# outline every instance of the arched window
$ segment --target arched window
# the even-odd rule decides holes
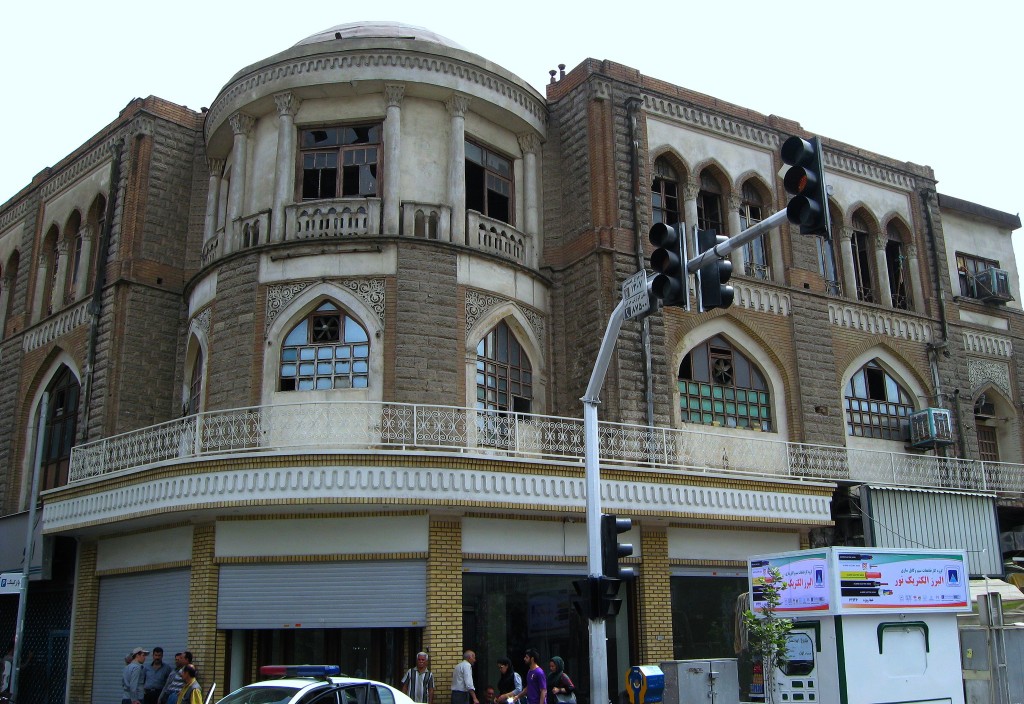
[[[853,227],[853,233],[851,239],[854,269],[855,282],[854,282],[857,299],[866,302],[875,302],[875,297],[873,287],[871,271],[871,259],[873,258],[867,224],[862,217],[855,216],[852,223]]]
[[[909,293],[909,281],[910,271],[904,249],[902,233],[894,222],[890,222],[886,229],[887,239],[885,253],[893,308],[908,310],[911,306],[911,301]]]
[[[200,412],[201,408],[203,379],[204,371],[204,357],[202,347],[198,347],[196,351],[196,356],[192,366],[189,385],[188,394],[184,415],[192,415]]]
[[[280,391],[368,388],[369,375],[369,339],[365,327],[330,301],[325,301],[296,325],[287,335],[281,348]]]
[[[907,423],[909,415],[915,410],[912,397],[875,359],[869,362],[855,372],[846,386],[845,399],[848,435],[890,440],[902,440],[905,436],[904,427]]]
[[[678,176],[669,163],[663,158],[658,158],[654,166],[654,177],[651,188],[652,202],[652,224],[661,223],[672,225],[681,221],[681,216],[679,199]]]
[[[703,230],[715,229],[718,234],[727,234],[724,220],[722,203],[723,193],[721,186],[707,169],[700,174],[700,189],[697,197],[698,227]]]
[[[835,296],[840,296],[842,292],[836,260],[835,249],[835,243],[836,237],[828,238],[816,234],[815,238],[819,271],[824,280],[826,293]],[[830,203],[830,218],[833,225],[833,232],[836,232],[837,223],[842,223],[841,218]]]
[[[76,377],[67,366],[62,366],[46,388],[49,397],[41,464],[40,489],[45,490],[55,488],[67,484],[71,449],[74,443],[79,401],[80,386]]]
[[[533,394],[533,383],[532,366],[527,354],[505,321],[501,321],[480,340],[477,347],[476,378],[477,393],[476,409],[486,410],[509,411],[531,413]]]
[[[767,236],[763,235],[744,245],[744,271],[745,275],[764,280],[770,280],[770,262]],[[742,187],[742,198],[739,212],[741,228],[745,230],[763,219],[764,211],[764,204],[763,199],[751,181],[747,181]]]
[[[683,422],[708,425],[715,424],[726,427],[755,428],[765,431],[775,431],[772,417],[770,392],[764,375],[752,361],[721,336],[716,336],[694,348],[685,356],[679,368],[678,383],[680,398],[680,417]]]

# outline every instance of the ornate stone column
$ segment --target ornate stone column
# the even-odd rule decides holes
[[[54,264],[56,273],[53,280],[50,295],[50,309],[51,313],[55,312],[62,308],[65,290],[65,286],[67,275],[68,251],[68,244],[66,239],[61,238],[56,247],[55,256],[56,260]]]
[[[922,274],[917,255],[917,248],[915,244],[911,243],[906,245],[907,259],[907,264],[905,268],[905,273],[911,278],[911,288],[913,299],[910,309],[914,310],[921,313],[925,311],[925,303],[922,282]]]
[[[49,266],[48,257],[44,254],[38,262],[36,276],[32,306],[31,321],[32,325],[42,319],[47,304],[44,301],[46,283],[51,271]]]
[[[742,229],[740,214],[740,208],[742,204],[742,200],[739,194],[732,193],[728,198],[728,206],[729,210],[727,219],[729,230],[729,235],[733,236],[740,233]],[[733,265],[733,272],[740,275],[745,275],[745,270],[744,265],[745,257],[744,246],[731,251],[730,258]]]
[[[858,300],[857,288],[858,284],[856,277],[852,245],[853,229],[848,227],[840,227],[840,253],[843,272],[844,291],[846,297]]]
[[[12,271],[5,271],[0,282],[0,339],[5,338],[5,328],[8,309],[11,295],[15,283]]]
[[[892,296],[889,278],[886,251],[886,246],[888,242],[887,236],[883,234],[877,234],[874,238],[876,267],[877,275],[877,283],[882,305],[889,308],[893,308]]]
[[[519,145],[523,152],[524,188],[525,192],[524,201],[524,208],[525,220],[523,228],[530,242],[527,260],[531,265],[537,265],[535,256],[538,237],[539,222],[538,205],[537,153],[540,147],[540,141],[537,135],[532,133],[518,134]]]
[[[270,242],[283,242],[285,230],[285,207],[294,197],[295,153],[295,134],[294,117],[298,110],[300,102],[291,92],[282,92],[274,95],[278,116],[278,138],[276,159],[274,199],[272,208]]]
[[[465,150],[465,115],[471,100],[466,96],[452,95],[446,100],[445,104],[451,117],[448,174],[448,203],[451,208],[451,237],[453,242],[468,244],[466,236]]]
[[[88,285],[92,256],[91,252],[92,248],[93,232],[91,226],[83,226],[79,234],[82,242],[81,246],[80,257],[77,266],[75,290],[75,296],[76,300],[81,300],[85,298],[88,292]]]
[[[207,157],[207,161],[209,173],[207,202],[204,226],[204,244],[216,236],[218,209],[220,198],[220,189],[225,160]],[[224,243],[221,243],[222,248]]]
[[[233,143],[231,175],[229,187],[228,206],[225,228],[225,241],[222,251],[227,254],[237,249],[236,234],[236,221],[240,217],[244,198],[248,135],[254,126],[255,120],[252,116],[237,111],[228,119],[234,135]]]
[[[383,234],[388,235],[398,235],[400,228],[400,216],[401,204],[399,192],[399,186],[401,143],[401,106],[404,98],[405,86],[401,84],[385,84],[385,99],[387,104],[383,138],[384,143],[383,218]]]
[[[683,186],[683,216],[687,231],[685,234],[690,258],[696,255],[696,248],[693,236],[693,229],[698,223],[697,197],[700,190],[700,185],[698,180],[694,178],[689,178]]]
[[[781,233],[777,227],[764,235],[768,244],[768,251],[771,267],[769,279],[772,281],[784,284],[786,281]],[[777,209],[773,207],[763,207],[764,219],[767,219],[776,213]],[[832,243],[828,240],[825,245],[832,248]]]

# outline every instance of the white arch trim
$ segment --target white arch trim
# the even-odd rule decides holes
[[[80,387],[79,402],[79,413],[81,413],[81,389],[83,376],[81,371],[70,354],[61,349],[46,368],[45,372],[41,377],[41,381],[31,397],[29,404],[30,411],[29,416],[30,421],[25,429],[25,450],[22,463],[21,484],[19,495],[19,511],[27,510],[32,477],[36,456],[37,437],[39,426],[39,416],[43,395],[52,380],[62,366],[67,366],[75,377]]]
[[[855,357],[843,372],[839,389],[838,403],[842,413],[843,430],[848,447],[854,448],[882,450],[902,453],[906,451],[905,444],[902,440],[886,440],[849,435],[847,428],[847,418],[845,404],[845,390],[852,376],[870,361],[877,359],[880,364],[911,396],[915,410],[920,410],[928,406],[929,393],[917,380],[911,369],[901,360],[891,352],[882,346],[875,346]]]
[[[476,403],[476,369],[477,347],[481,339],[500,321],[505,320],[528,355],[533,371],[533,413],[543,413],[546,408],[546,376],[547,365],[542,351],[543,347],[532,326],[518,307],[511,302],[504,302],[488,311],[472,325],[467,333],[465,344],[467,381],[466,386],[466,407],[474,407]]]
[[[785,383],[779,370],[764,351],[761,345],[738,325],[727,317],[721,317],[706,322],[689,331],[682,339],[673,358],[672,379],[677,379],[679,367],[684,357],[698,345],[717,335],[725,337],[741,352],[758,365],[765,377],[769,387],[775,431],[772,435],[783,441],[789,441]],[[678,399],[672,404],[674,425],[679,428],[682,424],[680,416]],[[733,433],[756,432],[730,428],[726,432]],[[672,393],[675,398],[679,393],[673,385]],[[707,426],[699,426],[703,431]]]
[[[319,282],[309,287],[293,298],[285,308],[281,310],[267,332],[267,339],[263,361],[263,379],[261,395],[263,405],[301,402],[354,401],[379,401],[383,399],[383,373],[384,369],[383,340],[383,330],[374,312],[360,299],[347,289],[331,282]],[[330,299],[352,314],[366,329],[369,339],[370,351],[368,388],[302,391],[278,391],[278,367],[280,363],[281,343],[284,337],[302,318],[310,313],[318,303],[325,299]]]
[[[202,372],[200,396],[200,411],[205,410],[205,402],[209,362],[209,343],[206,333],[194,318],[190,325],[188,340],[186,346],[185,365],[182,383],[181,399],[183,410],[189,399],[192,374],[198,355],[201,351],[204,367]]]

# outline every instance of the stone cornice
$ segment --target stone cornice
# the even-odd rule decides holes
[[[848,174],[905,190],[914,190],[917,181],[912,177],[893,169],[839,152],[832,151],[826,148],[823,157],[826,168],[831,170]]]
[[[964,330],[962,334],[965,351],[993,356],[1006,357],[1012,357],[1013,353],[1012,340],[1007,337],[986,332],[970,330]]]
[[[913,342],[929,343],[932,338],[932,327],[930,321],[913,317],[899,312],[872,308],[853,303],[836,300],[828,302],[829,318],[833,325],[843,328],[880,335],[898,338]]]
[[[2,233],[27,215],[30,204],[30,199],[27,196],[0,216],[0,233]]]
[[[451,87],[452,79],[469,82],[478,88],[482,97],[498,104],[510,101],[524,110],[541,129],[547,123],[547,105],[521,87],[491,72],[456,59],[397,51],[358,51],[293,58],[261,68],[226,87],[210,108],[204,125],[205,138],[208,143],[213,131],[225,120],[225,113],[232,113],[246,106],[235,102],[241,100],[249,101],[264,94],[296,89],[304,85],[321,85],[327,83],[345,83],[351,80],[365,80],[351,75],[354,70],[374,69],[373,79],[410,84],[415,80],[408,77],[407,72],[416,71],[426,74],[423,82]]]
[[[39,348],[74,330],[81,325],[85,324],[90,321],[89,309],[90,301],[86,300],[71,308],[55,316],[49,318],[25,332],[23,339],[23,351],[27,353]]]

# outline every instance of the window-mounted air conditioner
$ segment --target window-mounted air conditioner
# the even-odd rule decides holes
[[[1009,288],[1009,277],[1007,271],[993,267],[976,273],[973,278],[973,282],[975,297],[985,302],[1005,302],[1013,300]]]
[[[934,448],[953,444],[952,424],[950,411],[946,409],[932,408],[927,408],[910,415],[910,445],[915,448]]]

